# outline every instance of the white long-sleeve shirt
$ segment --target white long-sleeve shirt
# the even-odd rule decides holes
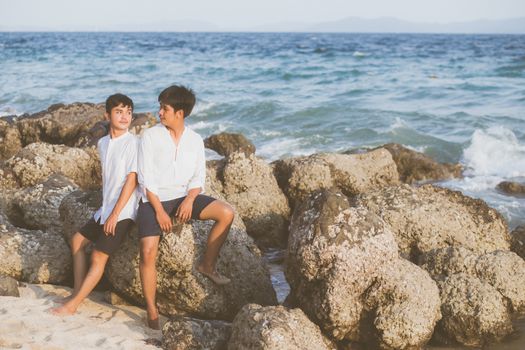
[[[100,224],[104,224],[114,208],[119,198],[128,175],[132,172],[137,172],[137,164],[138,138],[127,131],[126,133],[116,138],[112,138],[108,135],[104,136],[98,142],[97,146],[101,162],[102,172],[102,181],[103,201],[102,205],[94,215],[95,222],[100,219]],[[118,221],[126,219],[135,219],[138,202],[138,196],[137,191],[133,191],[127,203],[119,214]]]
[[[189,190],[200,187],[203,193],[206,177],[205,154],[204,143],[200,135],[189,128],[185,127],[177,146],[171,137],[168,129],[160,123],[144,131],[140,142],[138,156],[138,180],[141,187],[142,200],[147,203],[146,189],[158,196],[161,201],[166,201],[186,196]]]

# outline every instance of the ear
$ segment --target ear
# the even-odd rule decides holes
[[[178,109],[175,113],[176,113],[177,118],[182,119],[184,119],[184,113],[182,109]]]
[[[105,119],[109,121],[110,119],[110,115],[106,112],[104,113]]]

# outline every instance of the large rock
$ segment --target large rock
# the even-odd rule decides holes
[[[255,153],[256,148],[244,135],[235,133],[230,133],[222,132],[221,134],[215,134],[210,136],[204,140],[205,147],[211,149],[215,151],[219,154],[226,157],[236,152],[241,152],[248,156]]]
[[[288,222],[290,211],[287,200],[278,185],[271,168],[266,162],[254,155],[247,156],[238,152],[228,156],[220,177],[223,181],[223,189],[226,200],[233,205],[245,223],[247,231],[261,246],[271,246],[284,245],[287,235]]]
[[[0,262],[0,274],[4,274],[14,278],[19,281],[23,281],[31,283],[41,283],[62,284],[69,278],[71,266],[71,257],[68,246],[62,236],[53,232],[39,231],[35,231],[17,228],[10,224],[6,217],[0,213]]]
[[[378,346],[388,349],[400,349],[421,347],[430,338],[435,324],[440,317],[439,308],[440,304],[437,286],[426,272],[411,263],[400,258],[393,234],[380,217],[363,207],[351,207],[343,193],[324,190],[316,193],[295,210],[292,220],[288,245],[288,257],[286,275],[291,287],[291,298],[327,334],[334,339],[364,342],[371,346]]]
[[[0,191],[8,191],[16,189],[20,187],[20,186],[14,173],[9,167],[4,164],[4,161],[0,161]]]
[[[6,165],[11,168],[18,182],[24,187],[33,186],[54,173],[60,173],[74,181],[77,185],[87,188],[100,188],[101,182],[101,174],[100,163],[96,150],[73,148],[61,145],[54,145],[43,143],[32,143],[21,150],[14,156],[6,161]]]
[[[272,286],[269,273],[259,250],[248,236],[241,221],[237,218],[221,251],[217,265],[218,271],[230,278],[233,282],[224,286],[218,286],[196,271],[195,267],[201,259],[212,224],[212,221],[196,221],[183,225],[175,225],[172,233],[164,235],[161,241],[157,258],[158,281],[157,290],[157,302],[161,312],[170,315],[182,315],[186,314],[201,318],[231,320],[243,305],[251,302],[267,305],[276,305],[276,296]],[[143,298],[138,267],[139,261],[139,246],[136,231],[132,230],[128,238],[110,260],[108,271],[108,279],[118,293],[138,303],[143,303]]]
[[[164,325],[162,330],[163,336],[163,349],[170,350],[199,350],[203,349],[214,350],[226,350],[231,331],[231,324],[227,322],[216,320],[203,320],[186,317],[174,317]]]
[[[366,192],[376,188],[399,183],[399,175],[391,155],[386,149],[378,149],[367,153],[350,155],[333,153],[324,153],[301,157],[281,160],[274,162],[274,171],[279,184],[288,198],[293,207],[305,200],[311,193],[319,189],[326,189],[337,188],[348,196]]]
[[[99,139],[108,134],[109,130],[109,121],[105,120],[103,121],[99,121],[88,130],[81,133],[73,146],[77,147],[89,147],[96,146]],[[133,115],[133,119],[131,123],[129,128],[130,132],[136,135],[140,135],[142,131],[156,124],[157,120],[153,114],[149,113],[139,113]]]
[[[511,320],[504,297],[492,286],[476,278],[464,273],[459,273],[451,276],[439,283],[441,298],[443,302],[441,310],[443,317],[436,330],[438,336],[442,339],[451,339],[464,345],[471,346],[482,346],[490,342],[500,340],[512,332],[512,325]]]
[[[406,257],[415,262],[420,254],[435,249],[451,246],[462,246],[475,252],[482,253],[498,250],[509,250],[510,244],[510,238],[505,219],[494,209],[489,207],[484,201],[468,197],[457,191],[453,191],[431,185],[427,185],[417,188],[406,185],[401,185],[374,191],[356,197],[356,205],[364,206],[378,215],[387,223],[393,232],[402,254]]]
[[[88,191],[83,191],[79,190],[71,193],[64,197],[59,207],[60,222],[62,223],[62,231],[65,239],[68,243],[72,236],[85,224],[92,218],[94,213],[102,205],[102,191],[98,190]]]
[[[232,333],[228,345],[228,350],[242,350],[246,349],[261,350],[273,350],[284,349],[291,350],[314,349],[318,350],[327,349],[338,349],[335,345],[322,334],[318,326],[311,322],[301,309],[288,309],[282,306],[276,306],[264,307],[254,304],[249,304],[244,306],[235,318],[232,324]]]
[[[502,192],[506,194],[518,197],[524,197],[525,195],[525,184],[516,182],[507,181],[503,181],[497,185],[497,189]]]
[[[87,131],[96,123],[104,119],[105,108],[103,104],[81,103],[75,103],[67,105],[61,104],[52,105],[48,109],[29,116],[27,115],[19,117],[17,124],[21,137],[22,143],[24,146],[34,142],[44,142],[54,144],[62,144],[70,146],[74,145],[81,133]]]
[[[12,223],[19,227],[30,229],[39,229],[45,231],[51,230],[58,233],[62,232],[62,224],[60,219],[59,208],[63,198],[70,193],[78,188],[72,181],[60,174],[53,174],[43,182],[14,193],[11,200],[7,213]]]
[[[16,118],[12,118],[0,117],[0,159],[5,159],[9,158],[18,152],[22,145],[21,137],[20,133],[16,124]]]
[[[0,274],[0,296],[8,296],[19,297],[20,295],[18,288],[18,283],[15,279],[11,277],[6,275]]]
[[[461,247],[449,247],[433,250],[421,256],[422,267],[429,271],[435,280],[440,281],[443,317],[437,335],[442,339],[450,339],[471,346],[480,346],[488,342],[501,339],[513,331],[510,321],[514,315],[525,313],[525,261],[511,251],[496,251],[480,255]]]
[[[462,176],[462,168],[461,164],[441,163],[437,162],[423,153],[411,150],[399,144],[392,143],[381,146],[381,148],[387,149],[392,155],[393,159],[396,164],[400,179],[402,182],[411,184],[417,182],[445,180],[452,178],[457,178]]]
[[[511,250],[517,254],[523,259],[525,259],[525,225],[522,225],[513,230],[511,234]]]
[[[510,307],[508,312],[521,313],[525,313],[525,274],[525,261],[513,252],[507,251],[496,251],[480,255],[461,247],[449,247],[434,250],[422,255],[420,261],[422,267],[428,271],[435,280],[442,280],[452,275],[462,273],[478,279],[484,283],[488,284],[493,287],[503,296]]]

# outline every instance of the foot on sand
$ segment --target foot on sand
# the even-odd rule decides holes
[[[207,277],[215,283],[215,284],[220,285],[225,285],[230,283],[231,281],[230,279],[224,276],[223,276],[216,271],[210,272],[206,271],[202,266],[198,266],[197,269],[198,272]]]
[[[62,305],[62,306],[49,309],[49,312],[55,315],[60,316],[66,316],[75,314],[76,310],[70,308],[65,305]]]

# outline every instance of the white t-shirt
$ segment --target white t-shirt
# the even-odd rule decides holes
[[[137,172],[137,161],[138,139],[134,134],[128,132],[116,138],[111,138],[109,134],[100,139],[97,146],[100,157],[102,169],[103,193],[103,201],[102,206],[94,215],[95,222],[100,219],[100,224],[104,224],[117,202],[128,175],[133,172]],[[118,221],[126,219],[135,219],[138,202],[138,197],[137,190],[134,190],[125,206],[119,214]]]
[[[141,137],[138,154],[138,179],[141,189],[142,200],[147,203],[146,189],[158,196],[161,201],[167,201],[186,196],[189,190],[200,187],[203,193],[206,177],[205,154],[204,143],[200,135],[186,126],[177,146],[171,137],[168,129],[160,123],[146,130]]]

